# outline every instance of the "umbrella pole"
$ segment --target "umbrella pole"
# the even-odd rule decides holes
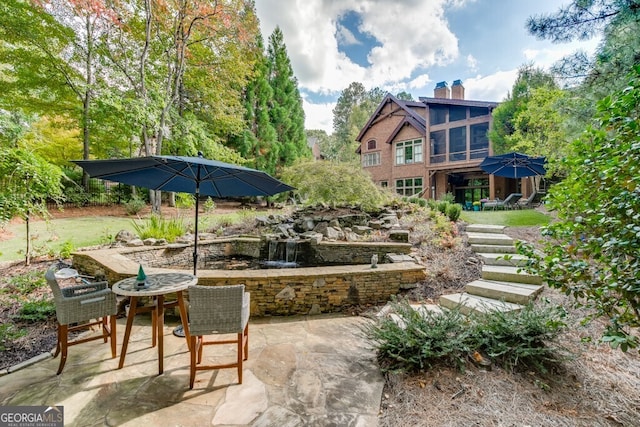
[[[195,195],[196,199],[195,204],[195,238],[194,242],[193,265],[193,273],[195,276],[197,271],[198,253],[198,228],[199,206],[199,182],[197,182]]]

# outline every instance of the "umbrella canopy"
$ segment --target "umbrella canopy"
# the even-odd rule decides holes
[[[546,170],[544,166],[545,161],[545,157],[532,157],[516,152],[506,154],[486,157],[479,166],[486,172],[493,175],[510,178],[520,178],[546,174]]]
[[[121,159],[84,161],[74,161],[92,177],[155,190],[196,194],[196,210],[194,256],[194,275],[197,269],[198,221],[199,196],[223,197],[268,196],[295,189],[272,177],[267,173],[253,169],[227,163],[205,159],[200,152],[198,157],[168,156],[155,156]]]

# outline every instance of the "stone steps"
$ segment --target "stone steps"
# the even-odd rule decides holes
[[[527,262],[528,258],[522,255],[518,254],[491,253],[490,253],[477,253],[478,257],[483,261],[485,265],[491,265],[512,266],[519,267],[524,266]]]
[[[498,225],[476,224],[471,224],[466,227],[466,233],[493,233],[504,234],[505,226]]]
[[[470,246],[473,251],[477,253],[488,253],[509,254],[507,253],[516,254],[516,247],[513,245],[503,245],[481,244],[471,244]]]
[[[434,311],[445,309],[459,309],[461,313],[467,315],[474,312],[483,313],[497,310],[504,312],[522,309],[525,305],[534,300],[543,291],[542,280],[538,275],[532,275],[520,270],[519,266],[524,265],[527,261],[526,257],[517,254],[513,239],[504,233],[505,226],[485,225],[467,225],[468,240],[472,249],[483,262],[482,273],[482,278],[469,283],[465,287],[465,292],[446,295],[442,295],[438,301],[439,305],[417,305],[413,307],[419,311],[425,310]],[[398,322],[403,322],[397,315],[389,314]],[[511,259],[502,259],[506,254]]]
[[[504,234],[500,233],[491,233],[471,232],[467,232],[469,244],[484,244],[495,245],[514,246],[514,240],[510,237]]]
[[[539,276],[530,274],[520,270],[519,267],[495,265],[484,265],[482,269],[482,278],[488,280],[507,282],[523,283],[527,284],[542,285],[542,280]]]
[[[450,309],[459,309],[462,314],[468,315],[474,312],[479,313],[487,313],[493,311],[513,311],[522,309],[523,305],[507,302],[470,294],[468,293],[457,293],[455,294],[442,295],[439,300],[439,304],[443,307]]]
[[[521,283],[492,281],[480,279],[466,285],[465,289],[466,293],[477,296],[494,299],[499,301],[503,301],[525,305],[536,298],[538,294],[542,292],[543,287],[539,285],[525,284]]]

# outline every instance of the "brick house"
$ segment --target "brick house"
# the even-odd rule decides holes
[[[356,139],[360,144],[357,151],[361,158],[361,164],[371,175],[373,180],[382,187],[390,187],[402,195],[437,199],[448,192],[453,193],[457,203],[473,202],[485,198],[491,199],[502,198],[520,188],[516,180],[488,175],[478,167],[482,160],[493,152],[487,134],[492,122],[492,111],[499,103],[464,99],[464,88],[460,80],[455,80],[450,89],[445,81],[436,85],[433,97],[420,97],[418,101],[403,101],[389,94],[382,101],[361,131]]]

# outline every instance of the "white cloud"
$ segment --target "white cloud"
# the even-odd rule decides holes
[[[333,114],[332,112],[335,107],[336,103],[312,103],[307,99],[303,99],[303,108],[305,112],[305,129],[320,129],[326,131],[328,135],[333,133]]]
[[[493,74],[485,76],[479,75],[475,77],[464,80],[465,93],[465,98],[472,100],[497,101],[502,101],[511,90],[517,77],[518,69],[514,69],[506,71],[499,71]]]
[[[467,66],[471,72],[477,72],[478,70],[478,62],[476,58],[471,54],[469,54],[466,59],[467,65]]]
[[[346,0],[338,2],[327,0],[257,0],[256,5],[263,35],[266,41],[277,24],[282,29],[289,56],[301,89],[324,94],[337,94],[354,81],[362,82],[366,87],[386,87],[409,78],[416,69],[449,63],[458,57],[458,40],[450,30],[444,17],[444,6],[451,4],[449,0],[397,0],[392,2],[379,0]],[[349,36],[338,28],[339,17],[350,11],[358,13],[361,21],[359,31],[373,36],[380,44],[368,53],[369,67],[363,67],[354,63],[339,50],[337,37]]]

